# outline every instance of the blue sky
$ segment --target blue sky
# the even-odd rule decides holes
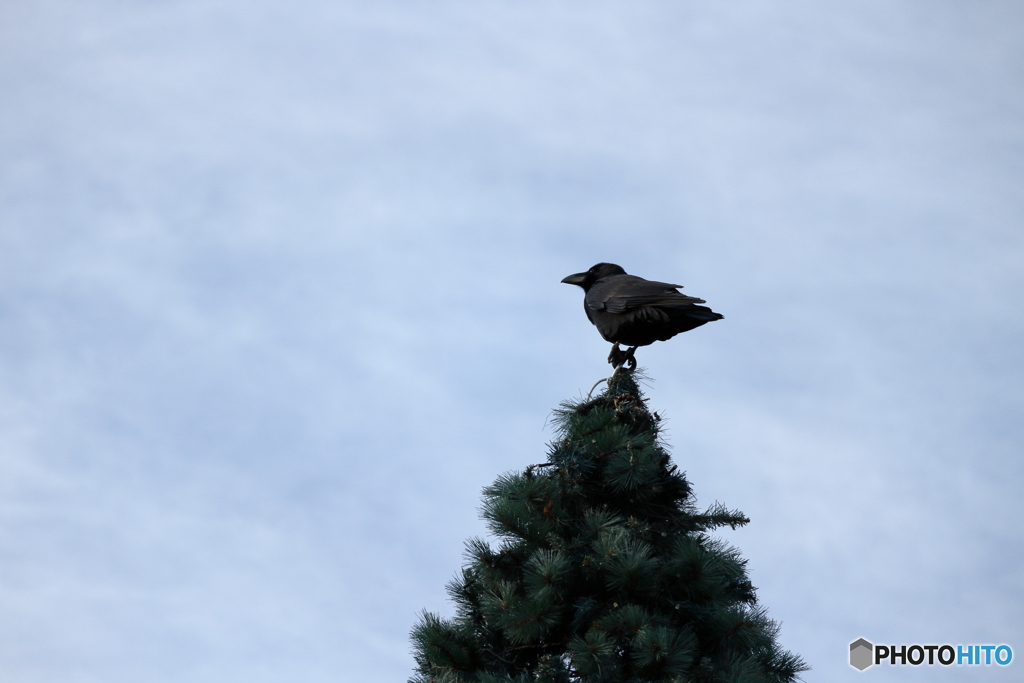
[[[460,567],[463,540],[484,531],[477,514],[480,490],[500,474],[544,459],[550,410],[607,375],[607,347],[583,316],[580,291],[558,281],[601,260],[643,276],[680,283],[726,319],[640,351],[653,408],[666,415],[674,459],[688,473],[701,503],[724,502],[753,518],[749,527],[722,535],[741,550],[768,614],[782,622],[781,642],[813,665],[805,680],[1011,680],[1019,669],[854,671],[845,662],[849,642],[1009,643],[1024,657],[1022,491],[1024,299],[1024,11],[1014,2],[355,2],[55,0],[3,3],[0,13],[0,668],[9,682],[402,681],[412,670],[407,634],[421,608],[450,613],[443,586]]]

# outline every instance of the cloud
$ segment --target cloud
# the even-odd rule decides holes
[[[746,556],[769,614],[783,621],[782,643],[810,660],[814,676],[841,676],[850,640],[1013,642],[1020,632],[1005,596],[1021,589],[1011,563],[1022,536],[1003,520],[1020,518],[1021,261],[1019,14],[1010,4],[917,3],[805,4],[546,3],[334,4],[63,2],[8,8],[3,28],[0,181],[0,547],[4,555],[0,665],[12,680],[373,680],[409,674],[407,631],[421,607],[448,612],[442,585],[460,566],[462,540],[484,530],[476,515],[480,488],[500,473],[544,458],[548,411],[605,375],[605,348],[560,277],[610,259],[646,277],[682,282],[727,319],[639,353],[654,378],[651,403],[667,416],[676,457],[704,503],[719,499],[751,515],[753,524],[726,537]]]

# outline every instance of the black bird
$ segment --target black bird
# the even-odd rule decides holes
[[[681,285],[650,281],[626,273],[622,267],[609,263],[598,263],[587,271],[565,277],[561,282],[580,286],[585,291],[584,308],[588,318],[605,340],[614,344],[608,360],[616,368],[628,362],[631,369],[636,366],[634,354],[637,347],[651,344],[655,341],[665,341],[678,334],[724,317],[701,304],[707,303],[701,299],[684,295],[678,291]],[[620,343],[632,347],[625,352],[620,349]]]

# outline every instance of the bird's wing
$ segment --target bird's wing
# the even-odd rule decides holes
[[[688,307],[706,302],[701,299],[684,295],[677,291],[680,285],[650,281],[634,276],[627,275],[609,278],[594,284],[586,298],[587,307],[612,313],[621,313],[653,307]]]

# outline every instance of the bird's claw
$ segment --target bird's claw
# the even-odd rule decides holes
[[[631,347],[626,351],[622,351],[619,344],[615,342],[608,357],[608,361],[615,369],[624,366],[630,371],[636,368],[637,363],[634,354],[637,347]]]

